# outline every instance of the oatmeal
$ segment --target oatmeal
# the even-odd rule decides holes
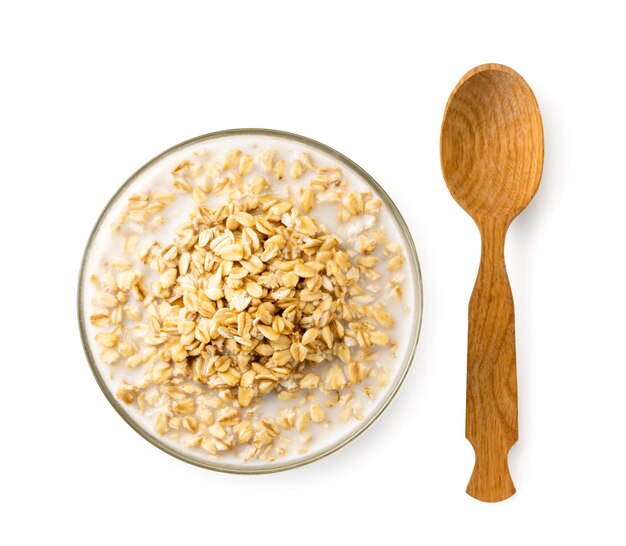
[[[277,138],[259,135],[228,137],[189,146],[159,160],[130,186],[107,215],[86,266],[85,311],[88,315],[89,343],[97,365],[109,388],[136,421],[162,440],[197,457],[255,464],[303,457],[321,450],[357,429],[400,375],[416,319],[410,254],[401,233],[378,196],[347,166],[309,146]]]

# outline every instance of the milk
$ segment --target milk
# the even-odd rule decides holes
[[[320,392],[310,400],[305,400],[305,392],[296,400],[282,401],[272,392],[261,397],[256,407],[258,416],[278,417],[280,408],[300,405],[306,409],[313,400],[325,408],[327,423],[311,423],[306,433],[311,436],[310,442],[302,445],[302,435],[294,430],[281,431],[279,445],[286,447],[286,454],[270,462],[260,459],[242,461],[240,448],[213,456],[201,449],[184,447],[174,435],[157,436],[153,429],[153,422],[158,409],[147,408],[143,414],[135,404],[129,405],[119,402],[124,413],[151,436],[194,462],[215,465],[232,470],[259,470],[288,465],[315,458],[341,444],[359,432],[386,404],[401,381],[406,370],[405,362],[414,350],[421,317],[421,294],[415,288],[421,286],[411,248],[405,243],[401,227],[383,202],[376,226],[386,234],[389,241],[400,243],[407,263],[399,273],[404,276],[402,300],[390,299],[385,305],[395,320],[395,326],[385,332],[397,343],[396,357],[387,348],[379,350],[378,365],[389,369],[388,386],[380,387],[374,379],[352,387],[355,403],[361,406],[363,418],[342,422],[340,418],[341,406],[329,408],[324,403],[327,396]],[[107,388],[114,394],[122,380],[135,385],[141,382],[142,368],[130,369],[122,362],[111,365],[103,364],[98,357],[99,347],[93,337],[101,330],[90,323],[88,315],[99,310],[92,303],[97,292],[89,278],[92,273],[100,275],[111,260],[121,255],[120,238],[133,232],[139,235],[138,249],[142,249],[154,241],[166,243],[173,239],[173,227],[183,222],[196,204],[190,194],[177,193],[177,198],[162,213],[167,222],[153,230],[142,231],[134,222],[126,222],[118,233],[113,233],[109,226],[116,223],[132,194],[171,191],[171,169],[184,160],[200,163],[222,157],[231,150],[238,149],[255,157],[266,149],[276,150],[276,159],[284,159],[289,164],[305,151],[317,166],[339,166],[349,184],[348,191],[373,191],[358,172],[329,154],[310,145],[273,135],[252,134],[224,136],[195,141],[180,149],[165,154],[145,169],[115,197],[109,209],[101,219],[88,253],[82,278],[84,324],[89,347],[94,357],[96,366]],[[371,225],[373,217],[363,215],[340,224],[337,218],[337,205],[333,203],[317,203],[309,215],[315,217],[348,248],[353,248],[363,225]],[[292,181],[288,171],[282,182],[273,182],[271,191],[279,196],[298,195],[297,188],[306,186],[316,174],[308,170],[298,181]],[[226,202],[227,196],[210,194],[206,205],[215,206]],[[369,383],[375,388],[376,395],[372,400],[363,393],[363,387]],[[145,286],[156,276],[146,265]],[[384,275],[390,276],[381,263],[376,269]],[[250,176],[263,174],[256,165]],[[384,280],[378,282],[384,289]],[[382,257],[380,249],[375,252]]]

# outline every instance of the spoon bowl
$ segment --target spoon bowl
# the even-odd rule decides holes
[[[485,216],[503,216],[511,220],[525,208],[537,191],[541,177],[543,161],[543,135],[541,118],[537,102],[528,84],[514,71],[506,66],[495,64],[486,64],[472,70],[463,77],[451,95],[446,108],[441,134],[441,161],[444,177],[450,192],[461,207],[476,219]]]
[[[518,437],[517,394],[514,306],[504,258],[504,245],[506,232],[512,220],[526,207],[538,189],[543,165],[543,129],[537,102],[528,84],[513,69],[497,64],[486,64],[473,69],[464,76],[452,92],[445,111],[441,134],[441,162],[443,174],[450,193],[463,209],[475,220],[481,235],[481,261],[469,308],[466,413],[466,436],[474,448],[476,459],[467,492],[477,499],[490,502],[504,500],[515,493],[507,462],[508,452]]]

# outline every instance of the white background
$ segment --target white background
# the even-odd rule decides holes
[[[1,543],[6,544],[368,544],[624,544],[626,388],[624,254],[626,40],[618,2],[429,2],[425,8],[414,2],[234,2],[3,2],[0,11],[0,100],[2,348]],[[425,292],[424,328],[413,370],[393,404],[366,434],[334,456],[295,471],[255,477],[218,474],[186,465],[157,450],[132,431],[108,404],[91,375],[79,339],[74,303],[79,263],[91,227],[110,196],[134,170],[163,149],[195,135],[231,127],[271,127],[300,133],[334,146],[368,170],[395,200],[411,228],[422,264]],[[532,86],[542,109],[546,150],[544,176],[537,197],[510,229],[506,251],[517,316],[520,437],[509,458],[518,493],[503,504],[482,504],[463,493],[473,465],[473,453],[464,435],[467,305],[479,261],[479,238],[473,223],[448,194],[440,173],[438,143],[441,118],[448,95],[465,71],[483,62],[502,62],[518,70]]]

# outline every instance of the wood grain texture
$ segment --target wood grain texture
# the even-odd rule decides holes
[[[466,491],[477,499],[489,502],[504,500],[515,493],[507,462],[508,453],[518,436],[516,361],[514,307],[504,259],[505,236],[510,223],[528,204],[538,190],[543,164],[543,129],[537,102],[529,86],[515,71],[503,65],[487,64],[473,69],[462,78],[450,96],[444,116],[441,135],[441,160],[443,174],[450,192],[463,209],[471,215],[480,230],[482,245],[479,271],[469,305],[466,419],[466,436],[474,448],[476,463]]]

